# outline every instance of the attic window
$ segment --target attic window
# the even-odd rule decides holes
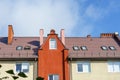
[[[31,46],[26,46],[25,45],[24,50],[30,50],[31,48]]]
[[[81,48],[83,51],[88,49],[87,48],[86,46],[85,46],[81,46]]]
[[[107,50],[109,49],[105,46],[102,46],[101,49],[103,50]]]
[[[17,45],[16,50],[22,50],[23,47],[22,46],[18,46]]]
[[[76,50],[80,50],[79,46],[73,46],[73,50],[78,51]]]
[[[113,46],[109,46],[110,50],[115,50],[117,49]]]
[[[57,44],[55,39],[53,38],[51,38],[49,42],[49,48],[52,49],[56,49],[57,48]]]

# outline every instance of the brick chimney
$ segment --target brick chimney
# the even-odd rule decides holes
[[[61,29],[60,36],[61,34],[61,40],[64,45],[65,45],[65,38],[64,29]]]
[[[114,37],[116,35],[113,33],[101,33],[101,36],[99,37]]]
[[[44,30],[42,29],[40,29],[40,47],[43,43],[43,38]]]
[[[14,35],[14,33],[12,25],[8,25],[8,44],[12,44],[13,39]]]

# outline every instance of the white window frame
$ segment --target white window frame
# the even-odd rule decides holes
[[[29,65],[30,67],[29,63],[16,63],[15,66],[15,72],[17,73],[21,72],[28,73],[29,71]],[[18,64],[21,64],[20,68],[21,66],[21,71],[16,71],[17,67],[16,65]],[[24,72],[24,69],[28,69],[28,71],[26,72]]]
[[[57,79],[60,80],[59,77],[59,75],[57,74],[52,74],[48,75],[48,80],[49,80],[49,76],[53,76],[53,80],[57,80],[55,78],[55,76],[59,78]]]
[[[57,44],[56,39],[52,38],[50,38],[49,43],[49,49],[57,49]]]
[[[80,73],[87,73],[91,72],[91,69],[90,62],[85,62],[81,61],[83,62],[78,62],[77,65],[76,69],[77,67],[77,72]],[[82,70],[84,71],[78,71],[78,65],[81,64],[82,66]]]
[[[108,72],[120,72],[120,62],[116,61],[108,61]]]

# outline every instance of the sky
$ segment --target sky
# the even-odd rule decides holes
[[[44,29],[44,36],[47,36],[52,28],[53,29],[54,29],[59,36],[60,34],[60,30],[63,29],[65,30],[65,36],[71,37],[84,37],[88,35],[95,36],[99,37],[100,33],[112,33],[116,32],[120,33],[120,0],[0,0],[0,36],[7,36],[8,34],[8,25],[13,25],[14,32],[14,36],[26,37],[39,36],[39,31],[40,29]]]

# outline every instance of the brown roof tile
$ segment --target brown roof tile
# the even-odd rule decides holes
[[[1,37],[0,40],[0,58],[37,58],[37,56],[39,45],[39,37],[14,37],[13,40],[12,44],[10,45],[7,44],[7,37]],[[16,50],[17,45],[18,46],[22,46],[24,48],[21,50]],[[26,46],[30,46],[32,48],[29,50],[24,50],[25,45]]]
[[[116,39],[112,37],[109,37],[105,38],[107,37],[100,38],[90,37],[92,38],[80,37],[66,37],[66,46],[69,50],[69,58],[120,58],[120,45],[118,39],[116,42]],[[82,46],[86,46],[88,50],[84,51],[80,49],[81,50],[73,50],[73,46],[80,46],[78,47]],[[101,46],[107,46],[108,50],[103,50],[102,51]],[[115,50],[111,50],[110,51],[109,46],[113,46],[117,49]]]

